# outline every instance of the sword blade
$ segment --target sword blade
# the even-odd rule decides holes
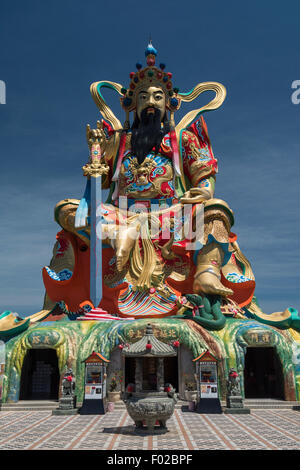
[[[102,196],[101,189],[102,185],[101,176],[91,177],[90,225],[90,298],[95,308],[97,308],[102,299],[103,292],[102,291],[102,254],[101,221],[101,210]],[[99,233],[99,238],[97,235],[97,227],[99,223],[98,231]]]

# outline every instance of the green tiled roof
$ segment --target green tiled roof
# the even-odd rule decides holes
[[[157,356],[155,357],[176,356],[177,354],[177,350],[174,346],[165,343],[161,341],[154,336],[151,324],[148,323],[145,336],[140,340],[135,343],[124,346],[123,353],[126,356],[141,356],[150,357]],[[147,348],[147,344],[151,344],[153,348],[149,349]]]

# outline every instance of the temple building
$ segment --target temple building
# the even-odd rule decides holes
[[[72,369],[75,380],[75,392],[79,409],[87,394],[108,395],[111,390],[120,392],[120,399],[128,389],[155,391],[172,386],[183,401],[187,391],[196,391],[199,397],[226,399],[228,372],[233,369],[238,373],[242,398],[269,398],[287,401],[300,401],[300,318],[296,309],[289,307],[285,311],[268,314],[262,311],[255,295],[255,277],[250,263],[240,248],[232,228],[234,224],[233,212],[226,201],[214,197],[218,164],[213,152],[204,114],[223,105],[226,95],[225,87],[217,82],[198,83],[190,92],[181,92],[173,84],[173,76],[163,63],[156,65],[157,51],[150,42],[145,51],[146,65],[137,63],[135,71],[130,73],[128,86],[105,80],[91,84],[91,94],[102,117],[94,130],[87,126],[88,162],[82,167],[86,187],[78,190],[83,196],[78,199],[65,199],[57,203],[54,214],[58,229],[51,262],[43,270],[45,298],[42,310],[25,318],[6,310],[0,316],[0,382],[2,404],[22,400],[58,400],[61,394],[61,384],[66,371]],[[175,113],[183,104],[194,101],[204,91],[213,91],[216,95],[208,104],[187,113],[176,125]],[[122,125],[103,97],[103,90],[108,88],[118,94],[125,117]],[[100,375],[89,365],[90,374],[86,374],[87,360],[92,357],[104,367]],[[103,189],[109,190],[107,200],[102,201]]]

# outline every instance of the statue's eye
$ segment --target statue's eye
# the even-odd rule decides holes
[[[162,96],[160,95],[156,95],[155,97],[156,101],[158,101],[162,99]]]

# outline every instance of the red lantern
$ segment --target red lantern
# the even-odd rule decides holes
[[[173,346],[177,348],[179,347],[180,343],[177,339],[175,342],[174,340]]]
[[[118,346],[121,351],[124,347],[124,346],[125,345],[121,344]]]
[[[146,346],[146,349],[151,350],[152,348],[152,344],[148,343]]]
[[[170,392],[171,391],[171,387],[165,387],[164,390],[166,392]]]

